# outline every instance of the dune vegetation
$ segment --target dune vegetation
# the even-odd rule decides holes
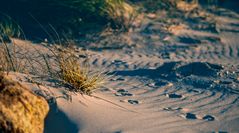
[[[143,7],[149,12],[154,12],[159,9],[170,9],[181,4],[179,1],[171,0],[170,1],[164,0],[157,0],[155,1],[149,0],[139,3],[133,0],[129,1],[121,0],[90,0],[86,1],[82,0],[36,0],[15,0],[13,1],[5,1],[0,6],[0,41],[1,45],[0,50],[3,56],[0,57],[0,71],[6,71],[25,72],[33,74],[40,74],[35,70],[40,68],[37,68],[33,64],[37,62],[43,71],[54,78],[60,79],[63,83],[68,85],[72,90],[88,94],[101,85],[105,78],[102,73],[96,72],[96,73],[89,70],[88,66],[82,66],[78,59],[74,55],[74,50],[62,47],[59,51],[59,47],[51,47],[45,46],[50,53],[46,54],[36,49],[37,57],[39,58],[34,59],[22,52],[14,42],[12,42],[12,38],[18,38],[35,37],[42,38],[40,37],[50,38],[50,42],[54,44],[58,43],[63,46],[69,46],[67,42],[61,43],[61,35],[68,39],[66,36],[74,36],[79,37],[80,34],[88,33],[93,31],[94,33],[103,29],[108,26],[125,31],[129,29],[137,15],[136,6],[132,6],[132,4]],[[201,1],[195,0],[188,3],[198,3]],[[48,57],[52,57],[54,59],[49,59]],[[184,2],[183,7],[184,9],[185,4]],[[208,1],[209,4],[212,1]]]
[[[54,79],[60,80],[62,84],[67,86],[70,90],[86,94],[89,94],[103,84],[105,77],[103,72],[92,71],[89,66],[83,65],[81,61],[74,54],[74,49],[70,49],[68,39],[75,36],[79,37],[79,35],[91,32],[97,32],[109,26],[113,28],[121,29],[123,31],[127,30],[131,23],[132,19],[136,16],[136,12],[134,8],[123,0],[90,0],[86,1],[82,0],[50,0],[52,1],[44,0],[15,0],[13,1],[5,1],[0,6],[0,44],[0,52],[4,55],[0,57],[0,71],[10,72],[11,71],[25,73],[42,76],[49,76]],[[30,39],[35,40],[36,38],[42,40],[46,38],[57,47],[43,46],[47,49],[48,53],[43,52],[34,47],[36,56],[28,55],[28,49],[23,49],[15,42],[13,38]],[[63,36],[68,41],[62,42],[61,40]],[[56,43],[60,44],[61,46],[57,45]]]
[[[17,72],[22,73],[29,74],[42,77],[42,78],[47,77],[56,80],[71,91],[89,95],[96,89],[103,85],[106,79],[106,75],[102,72],[97,70],[92,70],[90,66],[85,64],[87,64],[87,59],[81,59],[75,55],[74,49],[61,46],[53,46],[53,47],[45,45],[40,46],[45,48],[39,50],[36,46],[31,46],[31,48],[25,48],[20,44],[16,42],[19,40],[15,40],[8,36],[10,43],[2,38],[5,36],[0,36],[0,50],[1,54],[0,59],[0,72]]]
[[[86,0],[88,1],[80,0],[19,0],[15,0],[11,1],[7,1],[1,2],[0,11],[2,14],[6,14],[12,17],[23,29],[27,36],[41,37],[41,36],[45,37],[45,32],[43,28],[50,32],[52,31],[52,26],[59,33],[66,35],[73,36],[78,36],[86,33],[100,31],[105,27],[110,26],[114,28],[120,28],[126,30],[129,26],[129,22],[135,15],[135,10],[133,6],[123,0]]]
[[[5,0],[0,3],[0,132],[17,132],[26,129],[26,132],[65,133],[87,132],[91,133],[108,132],[116,133],[127,132],[143,132],[147,133],[168,132],[238,132],[239,118],[239,10],[239,0]]]
[[[19,25],[13,22],[10,17],[6,16],[6,18],[2,22],[0,26],[0,51],[1,55],[0,58],[0,72],[16,72],[35,75],[36,76],[45,77],[49,77],[56,80],[59,80],[62,85],[67,87],[71,91],[77,92],[90,95],[92,91],[103,85],[106,78],[104,73],[96,70],[92,71],[89,65],[84,65],[87,64],[87,59],[81,59],[75,55],[75,52],[70,42],[62,44],[54,44],[54,46],[39,44],[42,48],[40,49],[35,46],[25,47],[24,45],[27,45],[27,43],[23,41],[23,45],[17,41],[20,41],[14,38],[20,37],[24,36]],[[60,42],[60,40],[57,41]]]

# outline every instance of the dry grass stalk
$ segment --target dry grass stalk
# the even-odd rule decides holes
[[[58,75],[61,80],[63,80],[63,82],[69,86],[72,91],[79,92],[83,94],[88,94],[89,96],[92,92],[103,84],[105,79],[105,75],[103,73],[97,72],[91,72],[89,68],[89,65],[84,64],[80,62],[79,58],[77,58],[74,54],[71,49],[69,49],[62,51],[57,51],[59,52],[54,55],[57,55],[57,61],[59,68]]]
[[[80,60],[75,54],[74,49],[70,48],[62,47],[58,45],[51,46],[43,45],[42,49],[38,49],[40,48],[34,46],[23,49],[25,48],[20,47],[25,44],[18,45],[7,33],[10,32],[12,26],[8,26],[4,29],[2,25],[1,27],[0,27],[2,31],[8,30],[3,34],[1,34],[0,39],[0,51],[2,54],[0,57],[0,71],[8,71],[21,72],[25,73],[26,72],[34,75],[43,76],[50,76],[51,78],[58,79],[68,86],[71,91],[79,92],[83,94],[87,94],[89,95],[96,89],[101,86],[104,82],[105,77],[102,72],[94,72],[89,69],[89,65],[82,64],[87,61]],[[9,38],[11,40],[5,40],[5,37]]]

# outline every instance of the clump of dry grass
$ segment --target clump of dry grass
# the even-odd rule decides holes
[[[105,74],[101,72],[90,70],[90,67],[87,62],[88,59],[81,59],[75,55],[75,53],[72,48],[58,47],[54,47],[56,46],[51,47],[45,46],[46,49],[49,50],[48,52],[39,50],[36,48],[35,55],[31,57],[25,53],[21,54],[25,54],[22,58],[18,55],[22,55],[16,52],[13,47],[9,47],[8,44],[2,41],[0,44],[2,44],[0,48],[0,52],[3,54],[0,57],[0,71],[4,71],[11,72],[9,71],[20,72],[26,72],[35,75],[43,77],[47,76],[60,81],[64,85],[71,91],[78,92],[89,95],[96,89],[102,86],[106,78]],[[13,45],[15,44],[10,44]]]
[[[45,76],[60,80],[65,85],[72,91],[90,95],[93,91],[99,87],[104,83],[105,77],[102,72],[92,71],[89,66],[87,62],[88,59],[82,59],[77,56],[75,51],[71,46],[63,47],[63,44],[59,45],[54,44],[53,46],[43,45],[41,47],[37,47],[33,45],[30,47],[22,48],[22,45],[15,44],[14,38],[12,40],[13,35],[16,35],[15,31],[21,31],[19,30],[15,30],[13,25],[12,27],[10,22],[8,26],[6,23],[0,23],[0,31],[2,31],[0,35],[0,50],[1,54],[0,59],[0,71],[4,71],[11,72],[9,71],[28,73],[39,76]],[[72,45],[72,41],[66,41],[70,44],[65,45]],[[61,42],[59,38],[58,42]],[[6,37],[8,38],[6,41]]]
[[[133,27],[138,16],[138,12],[137,12],[136,8],[127,3],[123,0],[105,0],[107,7],[108,8],[103,9],[103,13],[104,11],[112,21],[113,19],[113,23],[116,24],[114,25],[119,27],[117,28],[122,28],[127,31],[128,30],[132,27]]]
[[[90,95],[94,90],[102,86],[106,78],[104,74],[101,72],[94,72],[90,71],[89,64],[88,66],[86,62],[85,64],[81,62],[80,63],[80,59],[76,57],[73,53],[71,49],[67,49],[63,51],[58,51],[57,54],[55,53],[57,61],[59,67],[57,72],[58,78],[60,78],[63,82],[65,84],[73,91],[83,93],[81,94],[86,94]]]
[[[93,91],[102,86],[108,77],[104,72],[94,71],[90,70],[88,58],[81,60],[74,50],[70,47],[64,47],[57,45],[50,46],[46,45],[41,45],[47,48],[43,50],[36,48],[33,44],[32,46],[35,51],[34,53],[32,50],[28,51],[30,49],[19,49],[9,34],[6,34],[7,32],[0,34],[0,51],[2,55],[0,57],[0,73],[5,71],[10,72],[10,71],[21,72],[25,72],[30,73],[37,76],[43,76],[42,73],[48,73],[44,76],[49,76],[54,79],[56,79],[68,87],[70,91],[78,92],[82,94],[86,94],[99,99],[103,100],[112,104],[119,107],[132,112],[136,112],[114,103],[106,99],[97,96],[91,95]],[[33,81],[29,78],[33,83],[37,83],[38,86],[41,83]],[[11,28],[8,28],[9,33],[12,33]],[[4,40],[6,36],[10,40]],[[4,28],[0,30],[5,30]],[[60,40],[57,41],[61,42]]]

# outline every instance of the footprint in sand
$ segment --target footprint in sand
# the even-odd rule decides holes
[[[130,93],[126,90],[124,89],[120,89],[116,92],[118,93],[115,93],[115,96],[132,96],[134,95]]]
[[[208,121],[214,121],[216,119],[212,116],[210,115],[206,115],[201,119]]]
[[[191,110],[187,108],[175,107],[167,107],[162,109],[165,111],[176,112],[188,112]]]
[[[179,94],[171,93],[173,94],[167,94],[165,95],[169,98],[182,98],[183,96]]]
[[[178,107],[165,107],[167,108],[163,108],[163,110],[168,111],[179,111],[183,109],[184,108]]]
[[[199,116],[195,114],[191,113],[187,113],[183,116],[187,119],[191,119],[192,120],[198,119],[208,121],[214,121],[215,119],[216,118],[210,115],[206,115],[202,117]]]
[[[133,105],[136,105],[141,103],[141,102],[137,100],[129,99],[128,100],[126,99],[122,100],[119,101],[122,102],[126,103],[127,102]]]
[[[139,101],[135,100],[128,100],[129,103],[135,105],[139,104]]]
[[[190,119],[195,120],[193,119],[198,119],[198,116],[196,114],[190,113],[186,113],[185,116],[186,119]]]

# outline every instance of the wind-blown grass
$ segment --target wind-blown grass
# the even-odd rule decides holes
[[[63,80],[69,86],[72,91],[78,92],[86,94],[91,94],[93,90],[97,89],[98,88],[104,83],[105,77],[102,72],[90,72],[89,67],[88,65],[84,65],[81,63],[79,61],[74,55],[70,53],[66,54],[65,52],[60,52],[58,55],[57,59],[59,64],[59,72],[58,74],[59,78]]]
[[[2,16],[0,18],[0,54],[1,52],[0,61],[0,71],[13,71],[15,72],[24,71],[24,66],[17,57],[17,51],[15,43],[11,41],[11,38],[14,37],[20,37],[21,35],[21,29],[18,24],[13,21],[9,16],[2,14]]]
[[[105,78],[102,72],[91,71],[89,65],[84,65],[84,61],[76,57],[74,50],[69,46],[68,48],[54,44],[54,46],[42,45],[40,48],[33,45],[26,47],[22,47],[29,44],[23,44],[19,45],[19,42],[12,37],[21,37],[22,31],[20,27],[13,19],[6,15],[0,19],[0,50],[1,54],[0,59],[0,71],[4,71],[8,72],[12,71],[16,72],[29,73],[34,75],[43,76],[49,76],[54,79],[58,79],[72,91],[79,92],[85,94],[91,94],[94,89],[96,89],[102,85]],[[55,31],[58,41],[51,40],[54,43],[60,43],[62,46],[59,35],[52,26],[52,30]],[[67,46],[72,44],[71,40],[66,42],[68,42]],[[48,33],[51,39],[55,39],[54,38]],[[25,41],[19,41],[22,43]]]
[[[87,59],[81,59],[75,55],[74,49],[61,46],[57,45],[51,46],[44,45],[40,46],[44,49],[40,49],[32,44],[32,50],[27,51],[29,47],[21,51],[18,44],[13,43],[16,41],[11,41],[10,43],[6,43],[5,41],[1,39],[0,44],[0,50],[1,54],[0,59],[0,71],[10,72],[11,71],[25,73],[34,75],[42,77],[46,77],[60,81],[61,84],[65,86],[71,91],[78,92],[84,94],[90,95],[95,90],[101,87],[106,79],[105,73],[95,70],[91,70],[87,62]]]

